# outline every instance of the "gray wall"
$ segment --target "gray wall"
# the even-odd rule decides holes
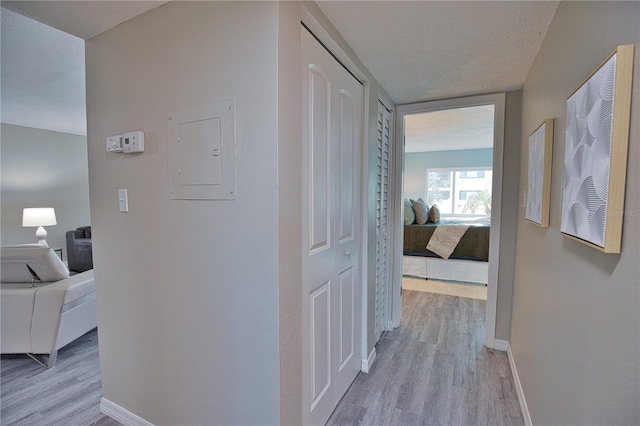
[[[425,192],[426,168],[433,168],[476,167],[492,167],[492,155],[493,149],[487,149],[460,150],[452,151],[442,151],[411,153],[405,153],[404,188],[404,196],[407,198],[425,198]]]
[[[26,207],[54,207],[58,225],[46,227],[49,247],[63,248],[63,257],[67,259],[65,235],[66,231],[90,224],[89,191],[87,153],[87,140],[85,136],[56,132],[1,123],[1,245],[32,243],[37,241],[35,234],[36,228],[22,228],[22,209]]]
[[[122,24],[90,40],[86,43],[89,163],[103,397],[155,424],[276,424],[280,422],[279,355],[278,239],[277,8],[276,2],[171,2]],[[233,98],[236,106],[237,198],[233,201],[202,201],[170,200],[168,195],[167,116],[191,107]],[[147,150],[141,155],[106,153],[104,137],[130,130],[144,130]],[[118,213],[117,188],[128,188],[129,213]]]
[[[99,317],[103,395],[108,399],[154,423],[195,424],[300,424],[302,420],[301,240],[300,57],[300,2],[239,3],[170,3],[87,41],[87,85],[90,168]],[[238,196],[234,202],[168,200],[166,114],[221,99],[236,99],[238,158]],[[382,90],[314,3],[303,3],[369,78],[369,150],[375,154],[377,99]],[[145,154],[133,156],[105,153],[104,137],[134,128],[145,131],[148,146]],[[374,346],[375,256],[370,256],[366,266],[369,308],[364,351],[366,356]],[[117,213],[117,188],[129,188],[130,213]],[[375,197],[370,204],[369,251],[375,253]],[[123,74],[121,65],[126,57],[129,69]],[[376,186],[370,181],[369,192]]]
[[[515,274],[510,342],[524,392],[534,424],[640,424],[640,292],[639,288],[640,219],[640,59],[640,2],[561,2],[524,85],[520,165],[520,173]],[[566,99],[617,46],[629,43],[636,45],[625,206],[621,254],[604,254],[560,234]],[[555,118],[550,219],[550,228],[540,228],[524,220],[523,196],[527,179],[527,137],[547,118]]]

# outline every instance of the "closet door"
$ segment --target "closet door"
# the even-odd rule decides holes
[[[375,309],[375,328],[376,342],[380,338],[387,325],[388,311],[389,254],[388,217],[389,165],[390,143],[390,112],[381,101],[378,102],[377,165],[376,210],[376,276]]]
[[[304,177],[302,200],[302,245],[303,375],[304,424],[324,424],[360,370],[361,314],[361,277],[359,217],[360,213],[360,162],[363,94],[362,85],[342,67],[306,29],[302,28],[303,145],[302,173]]]

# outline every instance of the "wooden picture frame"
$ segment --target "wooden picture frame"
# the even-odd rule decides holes
[[[527,188],[525,210],[525,218],[529,221],[541,227],[549,227],[549,214],[551,183],[553,130],[554,119],[546,119],[529,137],[528,187]]]
[[[620,253],[623,219],[630,117],[634,45],[624,45],[618,47],[588,78],[567,100],[567,109],[561,232],[567,236],[605,253]]]

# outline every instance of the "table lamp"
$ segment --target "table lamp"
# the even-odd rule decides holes
[[[57,224],[54,208],[24,208],[23,211],[22,227],[37,227],[36,235],[39,244],[45,247],[49,247],[46,239],[47,233],[43,226],[49,226]]]

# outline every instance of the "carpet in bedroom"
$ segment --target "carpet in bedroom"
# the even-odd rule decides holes
[[[434,280],[432,279],[426,280],[422,278],[416,278],[404,276],[402,280],[402,288],[406,290],[427,292],[432,293],[469,298],[486,301],[487,297],[487,288],[485,285],[471,284],[456,282]]]

